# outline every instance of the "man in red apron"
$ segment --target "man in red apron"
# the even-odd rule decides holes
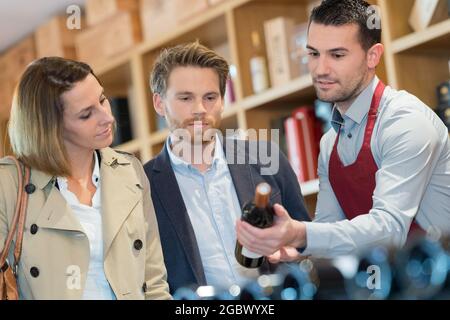
[[[450,143],[447,129],[433,111],[416,97],[404,91],[397,91],[385,85],[375,76],[375,70],[380,61],[384,49],[381,43],[381,24],[375,15],[376,11],[362,0],[326,0],[312,12],[308,34],[309,67],[316,91],[319,99],[334,103],[332,118],[332,127],[321,140],[318,170],[320,186],[314,222],[298,222],[291,220],[283,206],[275,205],[277,217],[273,227],[266,229],[257,229],[239,220],[236,226],[239,241],[250,250],[268,256],[272,261],[297,259],[299,253],[321,257],[330,257],[365,250],[377,245],[395,246],[400,247],[405,243],[410,230],[436,228],[446,233],[450,231]],[[416,221],[421,227],[414,227]]]

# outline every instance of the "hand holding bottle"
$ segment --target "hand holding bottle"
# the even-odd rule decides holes
[[[245,247],[253,252],[266,256],[270,256],[278,251],[283,247],[287,247],[300,248],[306,246],[306,232],[304,223],[295,220],[291,218],[286,210],[283,206],[276,204],[274,207],[275,217],[273,226],[264,229],[260,229],[252,226],[244,221],[237,221],[236,226],[237,237],[239,242]]]

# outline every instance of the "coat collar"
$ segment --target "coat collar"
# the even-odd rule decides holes
[[[101,165],[112,167],[119,165],[127,165],[132,163],[122,154],[117,152],[110,148],[105,148],[98,151],[101,161],[100,168],[105,167]],[[54,184],[56,177],[50,175],[44,172],[37,170],[33,170],[32,175],[33,183],[40,189],[44,189],[50,183]]]
[[[245,149],[248,144],[248,141],[231,139],[225,139],[223,145],[224,151],[227,159],[229,171],[233,181],[241,208],[249,201],[252,200],[256,184],[252,175],[249,163],[258,163],[257,158]]]
[[[101,182],[101,189],[103,228],[104,250],[104,256],[106,256],[111,245],[115,237],[123,224],[133,209],[142,198],[142,193],[143,187],[130,160],[130,158],[109,148],[100,150],[102,164],[100,168]]]
[[[130,160],[125,156],[109,148],[106,148],[99,151],[101,159],[100,171],[101,179],[101,194],[104,248],[105,257],[116,235],[124,222],[132,210],[137,204],[141,198],[141,191],[143,187],[137,176]],[[59,191],[54,185],[55,178],[39,171],[33,171],[31,181],[37,186],[42,189],[48,186],[49,192],[44,205],[41,210],[36,223],[42,227],[54,229],[84,232],[78,220],[74,215],[69,206]],[[30,206],[32,199],[30,196]]]

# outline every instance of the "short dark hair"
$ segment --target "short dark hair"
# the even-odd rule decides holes
[[[340,26],[353,23],[359,25],[359,40],[363,49],[367,51],[369,49],[374,45],[381,42],[381,25],[374,28],[369,28],[368,25],[369,20],[373,17],[373,12],[367,9],[372,5],[363,0],[323,0],[321,4],[312,10],[310,18],[309,25],[313,22],[320,24],[336,26]]]
[[[191,66],[203,68],[211,68],[215,70],[219,78],[219,85],[221,97],[224,97],[225,93],[226,82],[229,75],[229,66],[226,60],[210,49],[202,45],[198,41],[190,43],[182,44],[174,47],[163,49],[155,62],[150,78],[150,85],[153,92],[165,96],[167,88],[169,76],[173,69],[180,66]]]

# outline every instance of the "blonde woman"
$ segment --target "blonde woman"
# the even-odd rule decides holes
[[[170,299],[158,230],[148,182],[140,162],[130,154],[114,151],[108,147],[112,141],[115,122],[102,86],[90,67],[84,63],[58,58],[42,58],[31,64],[22,77],[14,97],[9,128],[9,135],[14,154],[22,163],[31,168],[31,180],[25,189],[28,194],[28,201],[21,259],[18,268],[17,277],[20,299]],[[18,182],[17,173],[12,161],[3,158],[0,162],[0,251],[2,251],[14,214]],[[11,248],[8,261],[13,261]]]

